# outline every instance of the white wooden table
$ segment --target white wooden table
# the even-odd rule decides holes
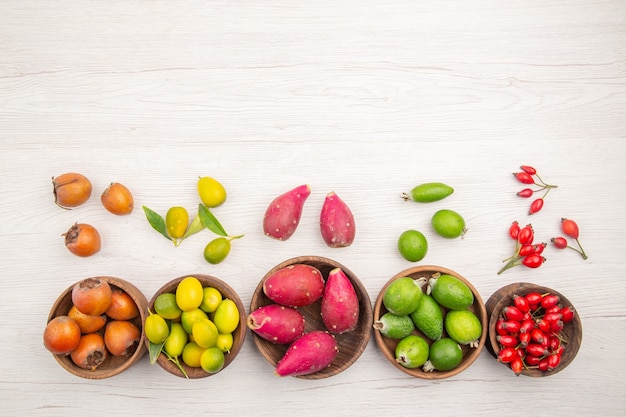
[[[625,274],[626,82],[626,3],[622,1],[391,1],[243,2],[221,1],[4,1],[0,5],[0,203],[3,277],[0,281],[0,324],[3,334],[0,391],[1,414],[6,416],[153,415],[332,415],[500,415],[601,416],[624,415]],[[433,382],[410,378],[387,363],[372,339],[359,360],[340,375],[316,381],[276,377],[249,337],[234,363],[214,377],[188,381],[173,377],[144,360],[120,376],[98,381],[81,379],[64,371],[43,347],[42,334],[49,309],[60,292],[85,276],[112,275],[132,281],[149,297],[165,282],[188,273],[207,273],[224,279],[236,289],[246,305],[264,272],[286,259],[301,255],[327,256],[341,262],[361,277],[373,303],[388,278],[412,265],[395,251],[397,236],[409,227],[423,230],[430,242],[429,254],[421,263],[447,266],[471,280],[485,300],[499,287],[524,280],[557,289],[574,302],[584,327],[583,343],[576,360],[565,370],[549,378],[516,377],[484,351],[473,365],[457,377]],[[201,256],[210,232],[194,236],[176,248],[148,227],[141,204],[163,213],[174,204],[197,208],[196,179],[204,174],[220,179],[229,191],[227,204],[214,211],[227,229],[244,234],[224,263],[212,267]],[[539,241],[558,235],[561,216],[577,220],[589,259],[585,262],[573,252],[546,248],[547,263],[535,271],[521,267],[495,275],[514,247],[506,234],[512,220],[533,224]],[[261,233],[264,208],[274,196],[305,182],[312,187],[298,231],[288,242],[273,241]],[[357,221],[357,238],[350,248],[330,249],[323,244],[317,227],[323,196],[334,190],[351,206]],[[68,212],[53,205],[51,177],[72,170],[89,176],[96,188],[88,204]],[[560,185],[547,197],[544,209],[531,218],[526,214],[529,202],[514,195],[521,186],[510,176],[522,164],[534,165],[546,181]],[[93,223],[102,233],[103,247],[99,254],[82,260],[66,251],[61,235],[76,221]],[[464,240],[445,240],[434,235],[428,223],[433,210],[446,207],[463,213],[470,229]],[[98,196],[111,181],[123,182],[134,192],[137,208],[129,217],[114,217],[101,207]],[[402,202],[398,194],[426,181],[445,181],[457,190],[447,200],[423,206]]]

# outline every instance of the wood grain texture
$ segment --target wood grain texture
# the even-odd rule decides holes
[[[626,2],[615,0],[512,1],[505,4],[484,0],[362,2],[321,0],[315,3],[139,0],[135,1],[0,1],[0,203],[3,277],[0,281],[0,327],[4,334],[0,389],[3,414],[40,416],[174,414],[313,416],[321,412],[345,415],[407,414],[422,410],[442,416],[475,415],[498,416],[512,407],[512,398],[537,398],[552,405],[543,415],[618,416],[626,407],[622,389],[626,368],[620,359],[626,338],[624,326],[625,225],[626,87]],[[357,362],[338,375],[316,381],[277,377],[248,337],[235,361],[219,375],[189,382],[170,375],[145,360],[113,379],[94,381],[78,378],[62,369],[43,347],[42,335],[49,309],[60,293],[72,283],[89,276],[114,276],[133,282],[149,299],[165,282],[189,273],[208,274],[228,282],[247,306],[259,281],[274,265],[295,256],[324,256],[342,263],[358,276],[373,301],[390,277],[410,266],[396,251],[397,236],[409,227],[422,230],[430,243],[424,263],[452,268],[471,281],[485,300],[500,287],[515,282],[533,282],[562,292],[578,308],[584,330],[581,349],[567,369],[549,378],[516,378],[485,351],[461,375],[435,382],[410,378],[389,364],[371,340]],[[143,204],[164,214],[171,205],[197,208],[196,178],[208,174],[222,181],[229,193],[227,203],[214,212],[229,232],[241,235],[226,262],[212,267],[203,260],[202,251],[213,235],[203,231],[176,248],[149,227],[140,208]],[[512,220],[534,224],[538,241],[558,235],[561,216],[577,220],[589,259],[585,262],[572,251],[546,250],[547,263],[537,270],[518,268],[495,275],[514,247],[505,234]],[[304,182],[312,186],[297,233],[287,242],[274,241],[262,235],[262,215],[273,197]],[[350,248],[330,249],[321,240],[318,224],[323,197],[333,190],[350,206],[357,224],[356,240]],[[84,206],[67,212],[54,205],[50,178],[68,171],[82,172],[94,183],[94,195]],[[547,196],[544,210],[532,217],[526,215],[529,202],[514,196],[520,187],[510,174],[522,164],[536,165],[545,181],[560,185]],[[103,238],[102,252],[89,259],[76,258],[63,247],[62,235],[76,220],[96,225]],[[133,192],[137,208],[130,216],[116,217],[103,209],[97,197],[112,180],[122,182]],[[429,227],[430,216],[441,207],[462,212],[470,229],[464,239],[439,239]],[[400,200],[399,194],[426,180],[452,184],[456,193],[441,202],[421,206]]]

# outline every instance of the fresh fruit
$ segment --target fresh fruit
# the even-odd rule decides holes
[[[454,191],[452,187],[440,182],[430,182],[417,185],[408,193],[402,193],[401,196],[404,200],[410,200],[423,203],[439,201],[451,195]]]
[[[326,282],[321,302],[321,314],[323,323],[329,332],[339,334],[354,330],[358,322],[360,309],[358,296],[350,280],[341,268],[335,268],[329,272]]]
[[[80,329],[82,334],[85,334],[95,332],[103,328],[107,320],[105,314],[99,315],[87,315],[83,313],[73,304],[67,315],[77,323]]]
[[[538,212],[543,208],[545,199],[549,191],[558,186],[545,183],[538,174],[536,169],[533,167],[524,165],[519,168],[523,171],[513,173],[514,177],[520,182],[524,184],[530,184],[540,187],[537,189],[525,188],[516,193],[517,195],[523,198],[528,198],[535,194],[533,193],[544,191],[544,194],[539,198],[534,199],[531,203],[527,214],[532,215]]]
[[[227,257],[230,252],[231,248],[231,243],[229,238],[223,237],[218,237],[209,242],[205,247],[203,254],[206,261],[211,264],[218,264],[222,262]]]
[[[279,240],[288,240],[296,230],[299,224],[304,203],[312,191],[308,185],[302,185],[276,197],[270,204],[266,210],[263,221],[263,229],[266,236]]]
[[[43,337],[44,347],[55,355],[65,356],[69,354],[78,347],[81,336],[81,331],[79,325],[71,318],[67,316],[57,316],[48,323],[44,331]]]
[[[348,205],[334,192],[330,192],[325,198],[320,215],[320,229],[322,237],[327,246],[332,248],[347,247],[351,245],[355,239],[356,227],[354,217]]]
[[[82,257],[88,257],[93,255],[100,251],[101,247],[101,238],[99,232],[91,225],[83,223],[76,223],[70,227],[67,232],[63,234],[65,242],[65,245],[72,254]]]
[[[399,316],[389,312],[386,312],[377,320],[373,324],[374,329],[378,330],[381,334],[392,339],[402,339],[411,334],[415,327],[413,322],[409,316],[405,315],[403,316]]]
[[[426,237],[419,231],[411,229],[403,232],[398,239],[398,250],[403,258],[411,262],[416,262],[422,260],[426,255],[428,251],[428,243]]]
[[[416,335],[409,335],[398,342],[395,349],[395,354],[396,362],[406,368],[410,369],[414,369],[424,365],[428,358],[429,354],[429,346],[425,339]]]
[[[196,309],[188,311],[183,311],[180,318],[182,326],[187,333],[191,335],[193,326],[195,322],[205,319],[209,318],[207,314],[202,310],[200,308],[196,308]]]
[[[202,354],[200,358],[200,365],[202,369],[206,372],[211,374],[219,372],[223,367],[225,362],[225,358],[224,354],[220,348],[216,347],[210,347],[205,350]]]
[[[457,342],[450,338],[442,338],[430,344],[429,357],[423,368],[424,372],[432,372],[433,370],[444,371],[448,371],[454,369],[462,362],[463,356],[463,351]]]
[[[214,313],[213,317],[213,321],[219,332],[219,333],[226,334],[231,333],[238,327],[240,319],[240,314],[236,304],[233,300],[226,298],[220,303]]]
[[[183,351],[181,356],[184,363],[188,366],[197,368],[201,366],[201,357],[206,349],[201,347],[195,342],[189,342],[184,346]]]
[[[284,355],[278,362],[275,369],[275,373],[280,376],[291,376],[308,375],[326,368],[330,365],[337,355],[338,351],[336,340],[330,333],[323,331],[312,331],[303,335],[294,341],[289,347]]]
[[[443,334],[443,313],[440,306],[431,295],[424,294],[422,297],[416,310],[410,314],[410,318],[415,326],[417,328],[427,337],[431,340],[435,341],[441,338]]]
[[[188,276],[181,280],[176,289],[176,302],[179,308],[183,311],[190,311],[198,308],[202,302],[203,296],[203,288],[201,282],[196,277]]]
[[[248,328],[265,340],[278,344],[286,344],[294,341],[304,333],[305,325],[304,316],[297,309],[276,304],[270,304],[260,307],[250,313],[247,317],[247,324]]]
[[[192,333],[193,339],[198,346],[205,348],[209,348],[215,346],[217,341],[218,333],[218,329],[214,323],[209,319],[202,319],[194,323],[192,327]]]
[[[89,315],[100,315],[105,313],[111,304],[112,296],[112,290],[108,282],[97,277],[92,277],[81,280],[73,286],[71,293],[71,299],[74,306],[84,314]]]
[[[465,225],[465,221],[460,214],[452,210],[446,209],[438,210],[432,217],[431,224],[436,233],[445,238],[453,239],[465,234],[466,230]]]
[[[228,333],[226,334],[218,334],[217,340],[215,346],[225,353],[229,353],[234,343],[234,338],[232,333]]]
[[[413,312],[418,306],[423,293],[421,288],[425,281],[424,279],[413,280],[411,277],[400,277],[392,282],[387,288],[383,296],[383,303],[386,309],[392,313],[398,315],[407,315]]]
[[[105,345],[103,336],[99,333],[90,333],[81,336],[78,346],[71,352],[70,356],[75,365],[81,368],[93,371],[105,361],[109,355]]]
[[[92,189],[92,184],[84,175],[77,173],[66,173],[52,178],[54,199],[55,203],[59,206],[66,209],[70,209],[81,205],[87,201],[91,195]]]
[[[210,208],[214,208],[223,204],[226,200],[227,194],[225,189],[221,183],[212,177],[205,176],[198,179],[197,188],[200,199],[204,205]]]
[[[182,354],[184,347],[187,343],[189,338],[187,333],[184,329],[181,323],[176,322],[172,322],[170,332],[168,336],[165,341],[163,348],[167,354],[174,358],[178,357]]]
[[[213,287],[203,287],[203,299],[200,305],[200,309],[207,313],[211,313],[215,311],[223,299],[222,295],[219,290]]]
[[[112,289],[111,299],[111,303],[109,307],[106,311],[106,315],[115,320],[131,320],[139,315],[139,311],[136,304],[128,293],[120,289]]]
[[[155,312],[165,319],[174,320],[180,319],[182,311],[178,306],[176,302],[176,295],[173,293],[163,293],[158,295],[154,302],[154,308]]]
[[[509,269],[521,265],[523,265],[529,268],[536,268],[542,265],[547,260],[541,255],[547,243],[533,244],[534,236],[534,229],[530,223],[520,229],[518,222],[514,221],[509,229],[509,236],[516,241],[515,252],[512,256],[504,260],[507,263],[497,272],[500,274]]]
[[[131,322],[126,320],[114,320],[107,323],[104,334],[104,341],[108,352],[115,356],[131,356],[136,350],[139,344],[141,333],[138,327]]]
[[[263,283],[263,291],[266,296],[276,303],[287,306],[298,307],[309,305],[320,299],[324,290],[324,280],[321,272],[313,266],[305,264],[293,264],[280,269],[271,274]]]
[[[427,290],[427,294],[429,294],[441,305],[452,310],[462,310],[466,309],[474,303],[474,296],[472,291],[463,281],[458,278],[448,274],[440,274],[429,279]]]
[[[562,218],[561,221],[561,229],[564,234],[569,237],[575,240],[577,244],[578,248],[573,247],[568,245],[567,239],[564,237],[560,237],[552,238],[552,242],[556,248],[561,249],[568,248],[573,250],[580,254],[583,259],[587,259],[588,257],[581,245],[579,241],[579,228],[576,222],[570,219]]]
[[[189,225],[189,216],[187,210],[183,207],[177,206],[169,208],[166,214],[165,222],[167,233],[172,239],[179,239],[183,237]]]
[[[444,328],[449,337],[462,345],[468,345],[473,348],[478,347],[480,338],[482,335],[482,326],[480,321],[476,315],[470,310],[454,310],[447,313],[444,320]]]
[[[149,314],[146,318],[144,324],[144,332],[146,336],[149,341],[155,344],[160,344],[164,342],[169,335],[170,330],[166,321],[160,315],[156,314]]]
[[[116,215],[128,215],[134,210],[134,199],[132,194],[127,187],[120,183],[112,182],[101,195],[101,202],[105,209]]]

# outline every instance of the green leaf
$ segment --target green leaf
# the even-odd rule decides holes
[[[153,365],[157,360],[162,350],[165,343],[165,340],[163,343],[157,344],[150,342],[149,343],[149,352],[150,364]]]
[[[167,235],[166,225],[165,221],[162,216],[145,206],[142,207],[145,213],[146,217],[152,228],[161,234],[167,239],[171,241],[172,240],[168,234]]]
[[[217,219],[209,210],[204,204],[199,204],[198,216],[205,227],[220,236],[227,237],[228,235],[220,223]]]
[[[190,236],[199,232],[203,230],[205,227],[201,220],[199,215],[195,217],[185,233],[182,237],[181,240],[183,240]]]

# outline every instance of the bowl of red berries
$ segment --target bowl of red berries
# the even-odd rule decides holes
[[[496,291],[485,304],[488,315],[488,331],[487,350],[501,363],[511,370],[516,375],[524,375],[532,377],[544,377],[552,375],[565,369],[575,358],[582,342],[582,326],[581,321],[572,304],[564,295],[553,289],[530,283],[523,282],[510,284]]]

